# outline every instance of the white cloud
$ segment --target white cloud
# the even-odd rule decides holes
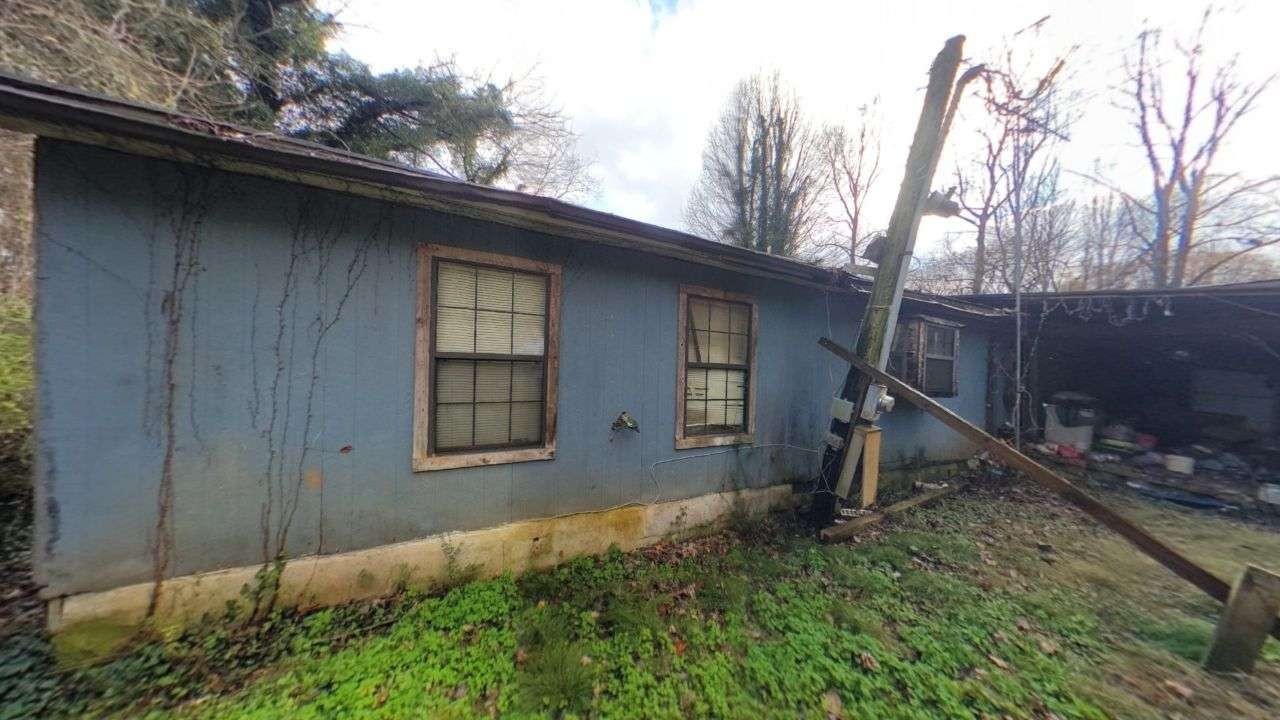
[[[967,33],[967,55],[982,60],[1007,35],[1045,15],[1053,14],[1039,51],[1047,56],[1073,44],[1081,47],[1073,57],[1073,80],[1086,91],[1080,120],[1065,153],[1068,165],[1086,170],[1096,158],[1116,162],[1122,173],[1138,164],[1124,120],[1112,107],[1105,89],[1119,81],[1121,49],[1140,29],[1144,18],[1182,32],[1196,23],[1201,4],[1174,1],[1079,0],[1073,3],[1033,0],[970,3],[913,1],[857,2],[705,0],[651,4],[633,0],[491,1],[425,3],[414,0],[352,0],[336,8],[347,27],[338,47],[382,70],[453,56],[465,68],[502,77],[535,68],[580,131],[583,150],[596,160],[602,196],[591,204],[605,211],[679,228],[685,196],[698,177],[703,140],[735,81],[759,68],[778,68],[796,89],[812,115],[821,122],[847,122],[859,106],[879,95],[885,120],[883,178],[875,213],[887,217],[916,119],[928,64],[948,35]],[[1231,8],[1217,20],[1208,47],[1240,53],[1242,66],[1259,78],[1277,69],[1269,33],[1280,17],[1280,7],[1261,2]],[[1223,163],[1256,172],[1275,172],[1279,156],[1269,129],[1280,124],[1280,100],[1272,96],[1254,115],[1224,154]],[[921,235],[926,249],[947,226],[931,222]],[[966,130],[957,127],[953,148],[964,148]]]

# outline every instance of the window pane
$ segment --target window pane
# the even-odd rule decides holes
[[[470,308],[475,307],[476,282],[476,269],[472,267],[450,263],[439,263],[437,274],[437,304],[442,305]]]
[[[514,274],[514,312],[545,315],[547,278],[543,276],[520,274]]]
[[[699,400],[688,400],[686,404],[686,428],[699,429],[706,425],[706,419],[707,413],[706,408],[707,402]]]
[[[513,316],[513,354],[540,355],[544,354],[545,318],[540,315],[526,315],[518,314]]]
[[[744,427],[745,423],[744,404],[742,400],[736,401],[731,400],[726,403],[726,425],[733,426]]]
[[[950,394],[953,389],[952,381],[955,361],[929,358],[925,362],[925,383],[924,392],[931,394]]]
[[[954,356],[955,329],[926,325],[926,352],[930,354],[950,356]]]
[[[475,406],[475,445],[492,445],[505,444],[509,442],[510,403],[483,403]]]
[[[476,402],[506,402],[510,400],[511,394],[511,379],[512,368],[510,362],[478,362],[476,366]]]
[[[544,356],[547,348],[546,336],[548,277],[541,275],[453,262],[437,262],[435,269],[435,308],[434,349],[439,353],[518,355]],[[543,436],[545,362],[535,361],[455,359],[436,357],[433,382],[434,420],[432,431],[435,449],[445,450],[537,443]]]
[[[437,365],[436,376],[436,402],[441,403],[471,403],[474,399],[473,393],[474,363],[470,361],[440,360]]]
[[[708,426],[722,426],[726,424],[726,409],[724,401],[709,401],[707,404],[707,417],[706,421]]]
[[[730,330],[735,333],[745,334],[749,333],[750,319],[750,307],[742,304],[733,304],[731,307],[731,313]]]
[[[730,312],[729,305],[724,303],[710,303],[710,330],[717,332],[728,332],[730,323]]]
[[[440,405],[436,406],[435,423],[435,435],[436,447],[441,449],[472,446],[472,415],[474,406],[469,404],[462,405]]]
[[[699,330],[705,330],[709,329],[709,314],[710,312],[709,303],[705,300],[694,298],[689,298],[688,303],[688,309],[693,328]]]
[[[692,399],[705,399],[707,396],[707,377],[708,371],[699,369],[688,369],[686,377],[686,397]]]
[[[742,400],[745,396],[746,373],[742,371],[726,371],[727,381],[727,388],[725,397],[729,399]]]
[[[512,315],[508,313],[485,311],[476,311],[476,333],[475,352],[482,353],[493,353],[510,354],[512,349]]]
[[[708,357],[708,362],[715,363],[727,363],[729,356],[729,335],[725,333],[712,331],[709,338],[710,342]]]
[[[748,364],[748,358],[749,340],[748,336],[735,334],[730,336],[729,363],[734,364],[744,365]]]
[[[726,396],[727,374],[725,370],[713,370],[707,370],[707,398],[712,400],[719,399],[724,399]]]
[[[542,363],[532,362],[513,362],[511,396],[512,401],[538,401],[542,399],[542,389],[544,376]]]
[[[540,441],[541,437],[542,404],[538,402],[519,402],[511,404],[511,443],[528,443]]]
[[[710,333],[705,331],[699,331],[695,332],[691,331],[687,343],[687,354],[689,362],[710,362],[709,357]]]
[[[436,352],[475,352],[474,344],[476,331],[475,322],[475,311],[471,310],[440,307],[436,308]]]
[[[510,311],[512,307],[513,281],[511,272],[501,271],[488,268],[477,268],[477,308]]]

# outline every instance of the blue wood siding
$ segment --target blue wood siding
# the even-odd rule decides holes
[[[846,296],[465,218],[54,141],[41,141],[37,158],[38,573],[52,595],[97,590],[151,579],[159,516],[171,512],[172,575],[257,563],[280,549],[287,557],[346,551],[519,520],[803,479],[814,475],[832,393],[845,369],[814,343],[823,334],[850,344],[862,301]],[[426,241],[561,263],[564,271],[557,458],[551,461],[422,473],[411,472],[415,247]],[[677,287],[683,282],[755,295],[760,313],[756,446],[727,450],[674,450]],[[885,417],[887,462],[922,451],[931,458],[962,456],[967,448],[936,422],[910,409]],[[985,395],[986,339],[978,332],[963,332],[959,395],[945,404],[981,421]],[[638,420],[641,432],[612,435],[608,424],[624,409]],[[160,502],[167,483],[173,502]]]

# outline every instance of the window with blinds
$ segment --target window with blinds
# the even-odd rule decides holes
[[[433,379],[431,437],[433,451],[449,452],[538,445],[543,442],[547,336],[548,275],[440,260],[434,270]]]
[[[752,306],[746,303],[689,295],[686,300],[685,334],[684,411],[684,436],[746,433],[749,426],[749,382],[751,370],[752,324]]]
[[[888,372],[930,396],[947,397],[956,395],[958,390],[957,371],[957,358],[959,327],[945,321],[916,318],[899,323],[894,335],[888,367]]]

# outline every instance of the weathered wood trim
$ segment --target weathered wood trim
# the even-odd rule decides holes
[[[414,472],[425,472],[450,469],[507,464],[532,461],[553,460],[555,456],[555,446],[513,449],[509,450],[494,450],[472,453],[461,453],[430,455],[414,458]]]
[[[753,443],[755,439],[757,382],[758,368],[756,360],[759,326],[758,304],[753,296],[712,288],[683,284],[678,288],[677,315],[676,418],[674,449],[687,449],[728,446]],[[748,352],[748,380],[746,412],[747,416],[747,432],[735,433],[685,436],[685,390],[687,370],[688,299],[690,295],[746,304],[751,308],[751,325]]]
[[[899,328],[905,327],[916,336],[912,339],[916,349],[917,362],[913,378],[906,378],[907,382],[923,392],[927,382],[927,359],[948,359],[953,366],[950,381],[950,391],[946,393],[925,393],[931,397],[940,397],[945,398],[958,397],[959,390],[960,335],[964,324],[927,315],[913,315],[899,323]],[[929,324],[953,332],[953,356],[929,355],[928,350],[928,329]]]
[[[675,449],[687,449],[752,444],[754,440],[754,433],[736,433],[738,434],[697,435],[675,438]],[[678,430],[678,435],[682,435],[683,423]]]
[[[416,311],[415,316],[414,413],[412,469],[419,472],[555,459],[556,441],[558,364],[562,289],[562,269],[560,265],[531,259],[435,244],[423,244],[418,247]],[[434,355],[433,318],[433,263],[439,259],[443,259],[546,275],[548,279],[546,343],[544,361],[544,394],[543,443],[538,447],[502,449],[465,453],[432,453],[430,440],[431,400]]]

